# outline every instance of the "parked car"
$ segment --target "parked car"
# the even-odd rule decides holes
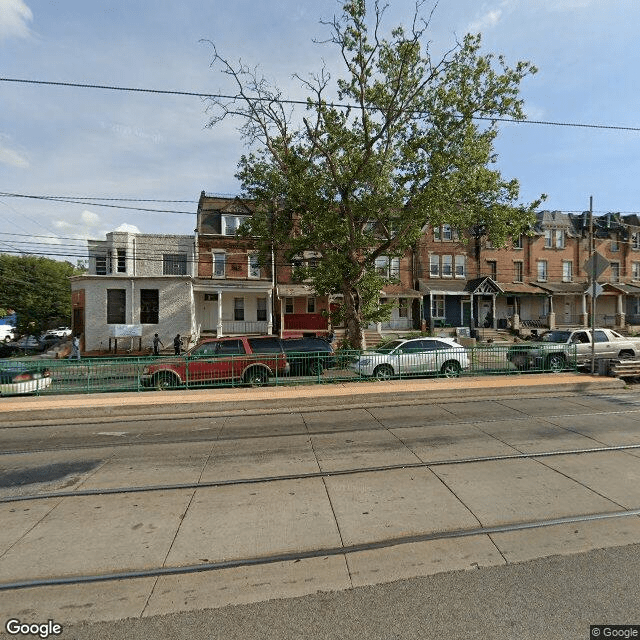
[[[43,365],[36,363],[25,363],[5,362],[0,364],[0,396],[9,395],[33,393],[48,388],[51,383],[50,371]]]
[[[44,347],[36,336],[28,335],[20,338],[16,341],[9,344],[12,346],[18,351],[33,352],[39,352],[44,350]]]
[[[282,340],[283,349],[287,355],[287,359],[290,365],[291,373],[295,375],[321,375],[324,369],[330,368],[336,366],[336,359],[332,345],[326,340],[321,338],[309,337],[303,337],[299,338],[290,338]]]
[[[43,335],[48,335],[55,336],[61,338],[68,337],[72,335],[72,329],[68,327],[57,327],[59,328],[47,330]]]
[[[144,367],[141,379],[142,386],[164,389],[187,384],[194,385],[239,380],[246,384],[257,386],[266,384],[269,378],[276,375],[280,376],[288,374],[290,369],[280,340],[276,337],[266,336],[262,337],[232,337],[204,340],[182,356],[153,362]]]
[[[397,375],[410,376],[438,373],[447,377],[458,377],[462,370],[469,369],[469,358],[466,349],[452,338],[419,338],[407,340],[400,339],[382,345],[372,351],[364,351],[359,358],[349,364],[350,369],[363,376],[372,376],[382,380],[389,379]]]
[[[591,330],[583,328],[553,330],[543,333],[539,340],[534,342],[522,342],[510,347],[506,358],[520,370],[537,369],[547,369],[553,371],[560,371],[574,364],[581,366],[586,365],[591,359],[592,349]],[[597,328],[594,332],[595,339],[594,348],[595,356],[599,358],[632,358],[640,355],[640,340],[625,337],[613,330]]]
[[[7,342],[13,341],[16,338],[15,327],[11,325],[5,324],[0,324],[0,341]]]

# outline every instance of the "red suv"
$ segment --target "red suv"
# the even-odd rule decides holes
[[[151,363],[144,367],[141,379],[142,385],[162,389],[188,384],[190,386],[205,385],[238,380],[253,386],[262,386],[268,382],[269,377],[288,375],[289,365],[278,337],[263,336],[249,337],[242,336],[221,338],[204,340],[182,356]]]

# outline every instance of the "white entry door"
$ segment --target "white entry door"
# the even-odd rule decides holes
[[[217,331],[218,313],[218,300],[206,300],[203,302],[202,313],[202,331],[213,332]]]

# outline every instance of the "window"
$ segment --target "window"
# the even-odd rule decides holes
[[[640,232],[634,232],[632,235],[632,249],[636,250],[640,250]]]
[[[126,289],[107,289],[107,324],[126,324]]]
[[[545,245],[544,243],[545,248],[551,248],[552,246],[552,231],[550,230],[545,230]]]
[[[453,235],[451,225],[446,224],[442,226],[442,239],[445,241],[451,241],[453,237]]]
[[[158,324],[159,320],[159,289],[140,289],[140,324]]]
[[[117,273],[126,273],[126,249],[117,249]]]
[[[257,298],[257,303],[256,320],[259,322],[263,322],[267,320],[267,298]]]
[[[487,264],[490,277],[494,280],[498,279],[497,278],[497,262],[492,260],[493,261],[487,261]]]
[[[442,255],[442,273],[443,277],[452,277],[452,255]]]
[[[96,255],[96,275],[107,275],[107,255]]]
[[[163,275],[187,275],[187,253],[178,253],[176,254],[163,254]]]
[[[222,218],[222,235],[232,236],[236,234],[237,230],[244,221],[246,217],[242,216],[224,215]]]
[[[215,252],[213,255],[213,277],[224,278],[226,269],[226,254],[222,252]]]
[[[408,316],[408,307],[409,307],[407,298],[399,298],[399,304],[398,302],[399,312],[399,317],[402,318],[407,318]]]
[[[249,259],[248,272],[249,278],[261,278],[261,273],[259,261],[259,254],[249,254],[248,261]]]
[[[557,229],[555,233],[556,238],[556,248],[564,248],[565,244],[565,231],[560,229]]]
[[[400,257],[390,258],[389,277],[395,279],[400,279]]]
[[[537,272],[538,278],[537,276],[538,281],[543,282],[547,281],[547,260],[539,260],[537,263]]]
[[[400,258],[390,258],[387,256],[379,256],[375,261],[376,272],[382,276],[391,279],[399,279],[400,275]]]
[[[234,298],[234,321],[244,321],[244,298]]]
[[[595,343],[604,342],[609,342],[609,340],[605,332],[601,330],[597,330],[595,331],[594,332],[594,341]]]
[[[635,280],[640,280],[640,262],[632,262],[632,279]]]
[[[290,297],[286,297],[285,300],[285,309],[284,313],[287,314],[293,314],[294,312],[294,298]]]
[[[438,226],[433,228],[434,240],[435,241],[441,241],[441,228]]]
[[[524,270],[524,263],[521,261],[514,261],[514,282],[523,282]]]
[[[465,273],[466,269],[465,268],[466,265],[465,256],[455,256],[455,278],[464,278],[466,274]]]
[[[611,271],[611,282],[617,283],[620,279],[620,264],[617,262],[612,262],[610,263]]]
[[[523,239],[522,235],[517,236],[519,237],[513,239],[512,244],[513,248],[516,249],[522,249],[523,247]]]
[[[444,295],[434,295],[432,298],[431,316],[434,318],[445,318],[445,306]]]
[[[218,349],[216,355],[232,355],[245,354],[244,346],[241,340],[223,340],[218,343]]]
[[[430,277],[440,277],[440,257],[437,255],[430,255]]]
[[[619,250],[619,241],[617,237],[611,239],[611,251],[614,252],[618,252]]]
[[[563,282],[572,282],[572,261],[563,261],[562,266],[563,264],[563,273],[562,278]]]
[[[316,311],[316,301],[315,297],[308,297],[307,300],[307,313],[315,313]]]

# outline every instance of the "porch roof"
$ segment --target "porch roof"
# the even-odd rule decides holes
[[[389,285],[384,287],[381,291],[381,295],[385,297],[400,298],[422,298],[422,293],[414,289],[405,288],[400,285]]]
[[[634,284],[620,283],[601,283],[606,287],[613,289],[625,294],[632,295],[640,295],[640,286]]]
[[[278,284],[276,288],[276,293],[277,297],[303,297],[314,296],[316,295],[313,289],[310,285],[300,284]]]
[[[428,294],[432,293],[440,295],[459,295],[465,293],[466,280],[437,281],[425,280],[418,280],[420,294]]]
[[[193,286],[194,292],[215,293],[219,291],[226,292],[255,293],[265,294],[272,290],[272,285],[270,281],[257,281],[227,280],[223,281],[219,280],[210,280],[198,279]]]
[[[520,294],[541,295],[545,295],[545,292],[541,291],[538,287],[529,284],[523,283],[498,283],[500,287],[505,294]]]
[[[548,282],[543,284],[536,284],[535,286],[549,293],[563,295],[580,295],[584,294],[588,287],[588,283],[576,283],[554,282]]]

